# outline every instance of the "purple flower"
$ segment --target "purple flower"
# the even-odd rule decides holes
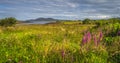
[[[89,32],[85,33],[82,39],[82,44],[84,44],[91,41],[91,34],[92,33]]]
[[[117,34],[118,34],[119,37],[120,35],[120,31],[119,30]]]
[[[65,56],[65,51],[63,49],[61,52],[62,58],[66,57]]]
[[[91,33],[89,32],[87,32],[87,42],[90,42],[91,40]]]
[[[103,37],[103,33],[101,32],[99,33],[98,42],[100,42],[101,41]]]
[[[85,33],[82,39],[82,43],[83,45],[89,42],[91,42],[91,40],[93,40],[95,45],[97,46],[102,39],[103,37],[103,33],[101,32],[98,33],[100,34],[95,34],[92,36],[90,32],[86,32],[88,33]],[[92,38],[94,39],[91,39]]]
[[[87,41],[87,40],[86,36],[83,36],[82,42],[84,45]]]

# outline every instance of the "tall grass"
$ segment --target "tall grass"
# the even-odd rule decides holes
[[[85,33],[83,32],[90,30],[88,29],[92,29],[93,25],[65,25],[59,24],[61,25],[16,25],[16,27],[9,27],[6,29],[1,29],[0,34],[0,44],[1,42],[0,49],[0,63],[15,63],[13,62],[18,63],[105,63],[109,62],[110,63],[110,61],[108,61],[109,55],[108,49],[107,49],[106,45],[103,44],[104,39],[103,38],[103,34],[105,33],[100,32],[96,32],[96,34],[89,32]],[[86,44],[81,44],[84,42],[89,42]],[[97,39],[97,46],[95,45],[96,41]],[[99,41],[99,45],[98,43]],[[84,35],[85,34],[87,35]],[[86,40],[83,40],[84,39]]]

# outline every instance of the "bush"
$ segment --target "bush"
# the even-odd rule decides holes
[[[16,24],[17,20],[15,18],[11,17],[7,18],[5,18],[0,20],[0,26],[8,27],[9,26],[14,26]]]
[[[83,20],[83,24],[90,24],[90,22],[91,20],[87,18]]]

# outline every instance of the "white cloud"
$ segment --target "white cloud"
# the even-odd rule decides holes
[[[67,2],[66,4],[71,7],[75,8],[79,5],[77,4],[72,3],[68,2]]]
[[[102,15],[100,16],[88,16],[91,18],[95,18],[100,19],[103,18],[101,19],[108,18],[111,16]]]

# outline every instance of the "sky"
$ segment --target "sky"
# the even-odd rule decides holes
[[[119,17],[120,15],[120,0],[0,0],[0,18],[10,17],[14,17],[20,20],[21,20],[33,19],[41,17],[48,18],[65,19],[74,19],[72,20],[79,19],[83,19],[87,18],[94,19],[102,19],[114,17]]]

